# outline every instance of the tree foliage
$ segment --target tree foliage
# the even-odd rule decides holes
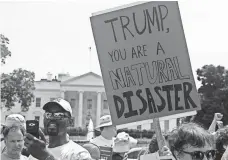
[[[202,67],[203,68],[197,70],[197,79],[201,82],[201,86],[198,90],[198,92],[201,96],[201,104],[202,110],[198,111],[196,116],[194,117],[194,121],[198,122],[205,126],[207,128],[209,127],[213,119],[214,115],[214,113],[219,112],[221,113],[225,116],[222,120],[225,125],[228,124],[228,70],[227,70],[222,66],[206,65]]]
[[[1,58],[1,63],[4,64],[5,64],[5,61],[6,57],[11,56],[11,52],[9,50],[7,45],[9,44],[9,39],[3,35],[1,33],[0,35],[0,42],[1,40],[0,44]]]
[[[30,108],[29,107],[34,100],[34,97],[33,90],[35,90],[34,80],[35,76],[35,73],[19,68],[20,69],[15,70],[14,69],[12,73],[6,74],[2,73],[1,78],[1,100],[5,107],[9,110],[15,105],[15,102],[21,103],[22,111],[26,111]]]

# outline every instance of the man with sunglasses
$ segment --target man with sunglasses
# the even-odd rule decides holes
[[[27,133],[26,136],[25,140],[25,144],[28,148],[28,149],[32,156],[29,157],[29,159],[50,160],[88,160],[92,159],[88,151],[82,147],[71,140],[70,141],[67,132],[67,127],[69,126],[71,117],[72,115],[72,110],[70,105],[69,102],[68,102],[63,99],[59,98],[47,103],[43,106],[44,112],[45,110],[44,117],[44,127],[49,137],[49,145],[46,147],[45,143],[41,140],[38,139],[30,134]]]
[[[186,123],[188,124],[183,124],[178,128],[172,131],[168,139],[169,139],[169,143],[170,149],[172,153],[176,160],[214,160],[215,158],[216,153],[215,148],[215,141],[213,135],[209,133],[210,132],[206,130],[198,125],[194,123]]]

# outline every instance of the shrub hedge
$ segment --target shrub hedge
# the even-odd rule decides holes
[[[145,130],[129,129],[119,129],[117,132],[117,133],[124,132],[128,133],[131,137],[139,139],[137,138],[146,138],[151,139],[155,133],[153,130]],[[100,134],[100,132],[96,130],[95,131],[95,136],[99,136]]]
[[[68,127],[67,130],[67,134],[68,132],[69,136],[86,136],[88,132],[87,128],[75,127]],[[44,128],[41,128],[41,129],[45,135],[47,135],[46,130],[45,132]]]
[[[146,138],[151,139],[155,133],[155,131],[151,130],[144,130],[130,129],[120,129],[116,132],[118,133],[121,132],[125,132],[129,134],[131,137],[139,139],[140,138]]]
[[[131,137],[139,139],[140,138],[146,138],[151,139],[152,137],[155,133],[153,130],[145,130],[129,129],[119,129],[117,132],[117,133],[124,132],[128,133]],[[67,133],[71,136],[86,136],[88,132],[87,128],[75,127],[70,127],[67,129]],[[95,136],[99,136],[100,134],[100,132],[96,130],[95,131]],[[46,134],[44,129],[42,128],[41,128],[44,133]]]

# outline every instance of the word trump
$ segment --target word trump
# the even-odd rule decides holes
[[[190,107],[196,108],[198,107],[195,103],[190,95],[193,87],[191,83],[187,82],[184,82],[180,84],[166,85],[159,87],[161,86],[156,86],[152,88],[145,88],[145,90],[139,89],[134,93],[132,92],[134,91],[129,91],[123,92],[122,96],[118,95],[113,95],[113,99],[115,106],[117,117],[120,118],[123,116],[126,118],[144,114],[146,111],[150,113],[148,114],[158,113],[162,112],[166,107],[170,113],[170,111],[176,111],[181,110],[190,109]],[[133,97],[135,100],[135,96],[141,103],[141,108],[138,110],[134,110],[132,105],[134,105],[132,102]],[[181,105],[180,106],[180,101],[181,101],[180,97],[182,97],[182,102],[185,102]],[[145,96],[141,95],[143,91]],[[171,94],[175,98],[170,98],[172,97]]]
[[[112,18],[104,21],[104,23],[110,26],[110,30],[112,30],[113,36],[115,42],[119,42],[117,41],[123,37],[117,36],[121,34],[116,31],[121,30],[116,28],[121,28],[124,41],[125,40],[127,40],[127,36],[129,38],[135,37],[137,35],[147,34],[149,33],[151,34],[153,30],[156,31],[161,32],[165,31],[167,33],[169,32],[169,28],[165,29],[164,22],[164,21],[168,15],[168,8],[164,5],[153,6],[152,8],[143,10],[140,14],[138,13],[133,12],[131,16],[121,16]],[[144,20],[143,22],[140,20]],[[143,26],[143,27],[140,26],[144,25]]]

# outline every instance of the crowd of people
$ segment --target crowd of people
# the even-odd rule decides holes
[[[100,119],[100,125],[95,128],[100,131],[101,135],[90,140],[90,142],[83,145],[80,145],[72,141],[67,133],[67,128],[70,124],[70,120],[72,116],[72,111],[70,103],[63,99],[59,98],[47,103],[43,106],[44,114],[44,127],[48,137],[48,142],[45,138],[44,134],[40,128],[38,138],[29,133],[26,133],[26,121],[22,115],[16,114],[9,115],[6,120],[1,132],[3,137],[1,141],[1,160],[10,160],[14,159],[19,160],[70,160],[96,160],[103,159],[107,160],[111,159],[116,160],[127,160],[127,154],[129,150],[137,145],[137,140],[130,136],[124,132],[117,133],[117,129],[112,123],[111,116],[109,115],[102,116]],[[221,122],[222,117],[222,113],[215,113],[214,119],[211,124],[210,128],[207,130],[195,123],[183,123],[175,129],[168,133],[163,135],[165,142],[165,146],[160,150],[156,136],[156,135],[153,136],[149,145],[141,150],[138,156],[138,160],[143,160],[143,156],[149,154],[170,155],[176,160],[228,160],[228,126],[223,126]],[[109,154],[104,155],[103,148],[109,149]]]

